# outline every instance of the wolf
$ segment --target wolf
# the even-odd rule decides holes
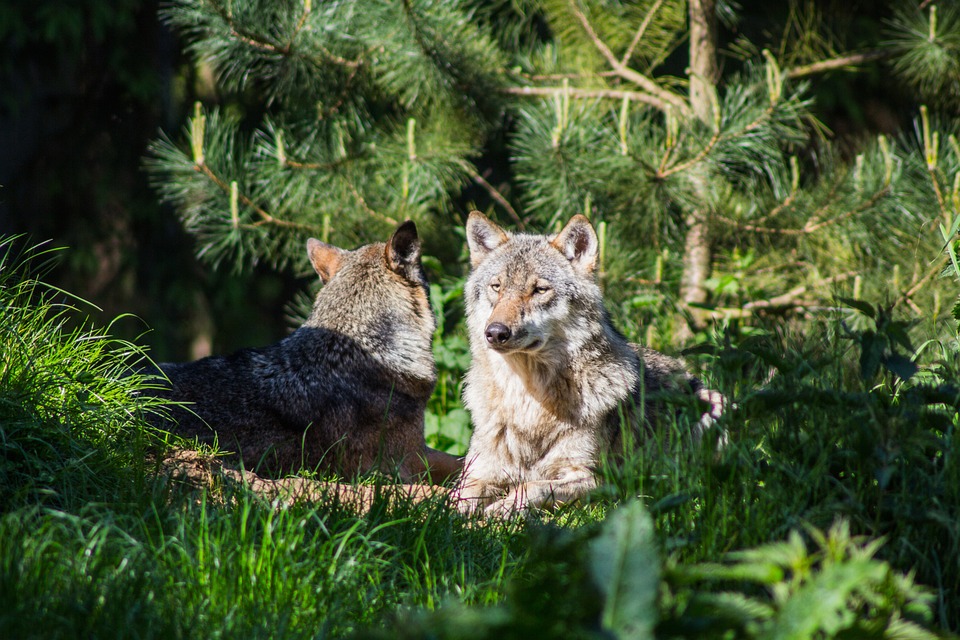
[[[697,439],[723,412],[723,397],[685,370],[680,361],[628,341],[611,323],[596,278],[598,238],[588,218],[577,214],[555,235],[511,234],[475,210],[470,214],[465,228],[472,269],[465,286],[465,302],[472,361],[465,378],[464,399],[474,426],[458,491],[457,508],[468,513],[483,508],[486,514],[501,515],[579,498],[597,485],[596,472],[602,456],[623,451],[625,426],[638,432],[654,420],[659,409],[654,399],[670,391],[689,394],[706,409],[694,430]]]
[[[159,427],[174,423],[176,433],[237,452],[246,468],[272,474],[318,468],[350,476],[377,469],[397,473],[406,482],[429,472],[436,482],[460,471],[461,459],[427,447],[424,438],[424,411],[437,377],[432,351],[435,321],[421,264],[421,244],[415,224],[409,220],[398,227],[387,242],[367,245],[348,251],[311,238],[307,241],[308,258],[324,285],[316,296],[309,318],[295,332],[271,346],[244,349],[227,356],[213,356],[187,363],[169,363],[158,365],[165,378],[156,394],[174,401],[167,414],[152,418]]]

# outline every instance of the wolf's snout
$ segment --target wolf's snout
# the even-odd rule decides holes
[[[492,345],[502,345],[511,338],[511,332],[509,327],[502,323],[494,322],[487,326],[485,332],[485,336],[488,343]]]

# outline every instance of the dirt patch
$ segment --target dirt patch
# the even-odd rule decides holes
[[[240,485],[268,500],[288,504],[303,501],[334,501],[355,507],[360,511],[368,510],[378,495],[384,496],[384,486],[339,483],[300,477],[290,477],[277,479],[262,477],[253,472],[232,467],[222,459],[188,449],[173,449],[160,461],[160,473],[177,484],[195,488],[206,488],[216,491],[229,484]],[[393,498],[409,498],[416,502],[449,493],[449,489],[440,485],[417,484],[397,484],[389,486],[387,493]]]

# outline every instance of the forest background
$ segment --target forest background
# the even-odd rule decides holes
[[[771,3],[750,1],[720,6],[715,56],[723,86],[749,66],[763,67],[765,49],[783,70],[787,91],[778,120],[762,133],[784,138],[759,141],[753,153],[757,172],[782,170],[748,200],[750,181],[723,176],[722,193],[708,182],[710,198],[727,200],[710,222],[712,261],[691,287],[682,282],[692,200],[705,197],[675,177],[727,161],[722,143],[709,153],[711,130],[685,136],[664,176],[648,177],[638,189],[623,174],[649,172],[648,157],[612,169],[590,157],[562,175],[553,156],[538,166],[517,153],[539,154],[534,127],[548,128],[565,74],[576,68],[595,85],[616,75],[569,8],[538,12],[536,3],[479,3],[474,12],[490,39],[481,43],[495,68],[477,70],[475,93],[501,91],[483,104],[467,91],[464,98],[473,114],[475,130],[461,140],[431,139],[431,123],[422,117],[417,124],[424,145],[450,144],[453,150],[432,148],[439,167],[419,179],[447,180],[431,202],[420,193],[408,198],[406,214],[429,226],[427,252],[443,260],[431,273],[436,281],[463,273],[465,261],[452,232],[472,206],[491,213],[510,226],[540,231],[575,212],[593,209],[594,219],[611,223],[609,294],[619,321],[661,331],[648,337],[655,346],[683,346],[691,337],[683,323],[655,321],[658,315],[684,314],[695,330],[704,328],[707,314],[697,313],[696,303],[738,309],[712,318],[726,321],[765,312],[794,317],[799,304],[824,302],[835,291],[851,293],[858,278],[877,301],[908,307],[921,289],[929,296],[940,289],[923,262],[934,260],[898,229],[936,243],[938,234],[912,204],[895,224],[863,203],[871,197],[903,205],[897,194],[880,194],[883,184],[858,202],[839,193],[815,194],[830,187],[828,176],[850,170],[860,153],[871,166],[879,134],[892,146],[916,144],[922,103],[951,128],[957,106],[952,12],[940,19],[944,66],[921,71],[939,77],[940,84],[893,71],[897,33],[925,27],[931,2],[896,13],[891,3],[822,1]],[[44,1],[35,6],[7,3],[0,12],[0,30],[7,45],[0,72],[5,89],[0,108],[0,234],[21,234],[70,248],[53,277],[56,283],[101,307],[103,321],[129,312],[144,322],[122,321],[113,329],[128,338],[144,332],[157,360],[180,360],[276,340],[292,326],[290,301],[313,281],[298,241],[267,254],[204,251],[211,234],[184,232],[175,204],[150,183],[177,182],[144,168],[157,157],[149,149],[163,134],[183,147],[189,143],[180,132],[197,102],[242,121],[246,136],[278,109],[261,82],[216,81],[217,65],[187,52],[183,34],[159,18],[159,3],[132,0],[115,3]],[[329,239],[349,245],[382,237],[396,211],[355,212],[357,200],[332,193],[312,195],[333,204],[293,216],[305,226],[299,235],[322,234],[324,216],[341,207]],[[669,87],[689,72],[683,8],[655,2],[655,38],[635,55]],[[756,221],[790,196],[795,178],[812,193],[809,203],[794,202],[808,218],[782,233]],[[574,97],[575,109],[597,111],[570,128],[572,138],[605,125],[589,122],[621,111],[621,102],[607,86],[607,99]],[[387,116],[403,127],[436,98],[424,95]],[[743,107],[755,98],[740,96],[744,103],[724,111],[725,138],[751,112]],[[530,81],[528,69],[509,68],[502,49],[543,76]],[[640,2],[630,15],[617,15],[626,24],[642,20],[649,7]],[[525,93],[478,84],[500,82],[537,86]],[[625,50],[630,38],[601,21],[601,26]],[[853,243],[828,265],[808,261]],[[640,138],[648,113],[630,124],[629,136]],[[598,138],[570,142],[566,151],[573,156]],[[554,53],[532,53],[557,31]],[[229,214],[228,193],[209,204]],[[563,45],[567,59],[537,60],[535,56],[556,55]],[[605,191],[590,182],[624,180]],[[636,114],[644,104],[630,97],[629,109]],[[803,233],[807,222],[826,233]],[[897,292],[879,283],[896,278]],[[815,279],[796,275],[814,270]],[[622,193],[635,187],[632,201]]]

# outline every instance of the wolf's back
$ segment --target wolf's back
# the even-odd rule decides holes
[[[400,464],[402,474],[411,475],[424,470],[420,459],[439,453],[426,450],[423,433],[423,413],[437,377],[431,349],[434,321],[420,264],[420,245],[415,226],[409,221],[398,228],[388,243],[375,243],[349,252],[312,239],[307,244],[310,259],[325,285],[317,295],[310,318],[296,332],[271,346],[241,350],[229,356],[216,356],[189,363],[162,365],[171,385],[159,394],[184,404],[171,409],[178,432],[208,442],[217,439],[222,449],[239,451],[248,469],[265,463],[270,471],[288,471],[321,465],[347,475],[377,467],[390,471]],[[444,458],[446,474],[457,465]]]

